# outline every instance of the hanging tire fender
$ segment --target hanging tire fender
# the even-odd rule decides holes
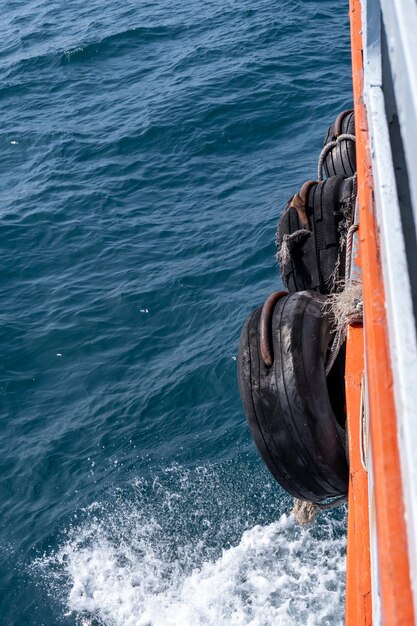
[[[356,171],[356,147],[353,140],[343,139],[329,151],[324,161],[324,171],[327,177],[337,175],[341,175],[347,177],[353,176]],[[324,142],[324,146],[337,140],[339,136],[346,135],[355,136],[355,123],[354,112],[350,109],[342,112],[338,115],[334,123],[328,129]]]
[[[294,207],[294,198],[301,197],[301,192],[295,195],[285,208],[278,222],[276,239],[278,264],[283,282],[288,291],[314,290],[326,295],[335,289],[336,283],[344,278],[344,247],[341,240],[346,237],[347,227],[353,214],[355,198],[353,178],[346,179],[341,176],[333,176],[321,182],[309,181],[302,186],[306,191],[303,201],[303,213],[300,206]],[[299,217],[305,215],[304,221]]]
[[[245,323],[241,336],[239,353],[238,374],[240,393],[251,433],[257,447],[265,463],[274,477],[286,491],[298,498],[315,502],[319,502],[326,498],[343,495],[347,493],[348,472],[345,449],[345,431],[338,422],[344,423],[341,416],[335,416],[330,399],[325,372],[325,362],[332,329],[328,317],[323,315],[323,296],[309,292],[297,292],[281,298],[276,302],[271,321],[271,333],[273,345],[273,364],[268,368],[261,356],[259,327],[262,307],[253,312]]]

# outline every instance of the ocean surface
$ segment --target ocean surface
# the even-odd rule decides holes
[[[320,515],[314,528],[299,530],[290,514],[291,500],[268,474],[251,441],[240,403],[236,380],[236,354],[241,326],[248,313],[281,285],[274,259],[275,224],[286,201],[306,179],[316,177],[316,164],[326,130],[339,111],[352,105],[348,0],[208,0],[204,2],[129,0],[3,0],[0,35],[0,223],[1,227],[0,386],[0,624],[26,626],[234,626],[343,625],[346,513],[343,509]]]

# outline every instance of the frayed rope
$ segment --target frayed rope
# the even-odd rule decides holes
[[[307,229],[300,229],[295,231],[289,235],[287,234],[283,235],[282,241],[277,254],[277,260],[280,267],[283,268],[291,259],[291,247],[294,240],[298,237],[311,235],[311,231]]]
[[[334,327],[333,331],[335,335],[330,349],[330,353],[326,365],[326,375],[328,375],[345,340],[348,326],[355,323],[361,323],[363,319],[363,309],[362,286],[360,283],[351,281],[347,283],[342,291],[330,295],[325,302],[323,306],[323,310],[324,314],[332,317],[334,322]]]
[[[318,509],[318,505],[314,503],[301,500],[294,498],[293,508],[291,512],[294,516],[296,523],[301,526],[306,526],[313,525],[316,520],[316,516]]]
[[[330,501],[319,504],[294,498],[293,504],[293,508],[291,512],[294,516],[296,523],[301,526],[306,526],[313,525],[316,521],[316,516],[318,512],[332,509],[347,502],[347,496],[342,496]]]

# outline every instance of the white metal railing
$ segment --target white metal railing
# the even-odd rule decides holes
[[[412,292],[403,226],[404,222],[403,209],[399,200],[395,170],[395,154],[391,145],[384,90],[382,66],[381,34],[385,27],[389,57],[386,61],[390,64],[401,135],[408,172],[414,229],[417,225],[417,177],[414,173],[417,165],[417,0],[364,0],[362,4],[362,15],[364,46],[364,96],[368,119],[376,212],[379,229],[391,359],[393,373],[398,435],[412,583],[415,609],[417,608],[417,341]]]

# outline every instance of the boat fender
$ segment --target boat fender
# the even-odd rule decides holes
[[[354,139],[355,135],[355,123],[353,110],[347,110],[340,113],[333,124],[329,127],[324,142],[324,147],[334,144],[327,153],[323,161],[323,166],[324,174],[328,177],[336,175],[341,175],[347,177],[353,176],[356,171],[356,148]]]
[[[267,314],[262,316],[263,306],[249,315],[241,333],[238,362],[238,379],[241,398],[251,433],[260,454],[273,476],[286,491],[297,498],[318,503],[347,493],[348,469],[345,449],[344,378],[337,373],[332,383],[335,387],[330,394],[325,371],[326,354],[332,337],[332,321],[322,310],[326,298],[316,293],[303,291],[286,295],[280,294],[267,301]],[[272,361],[265,363],[261,349],[261,322],[271,327],[268,333],[263,330],[262,341],[271,341],[269,352]],[[339,403],[333,409],[331,395],[339,398]]]
[[[347,232],[352,222],[356,195],[356,177],[346,179],[341,176],[333,176],[321,182],[308,181],[302,188],[287,204],[279,221],[276,235],[277,257],[282,279],[287,290],[291,292],[306,290],[313,290],[323,294],[328,294],[335,290],[344,278],[345,264],[345,247]]]

